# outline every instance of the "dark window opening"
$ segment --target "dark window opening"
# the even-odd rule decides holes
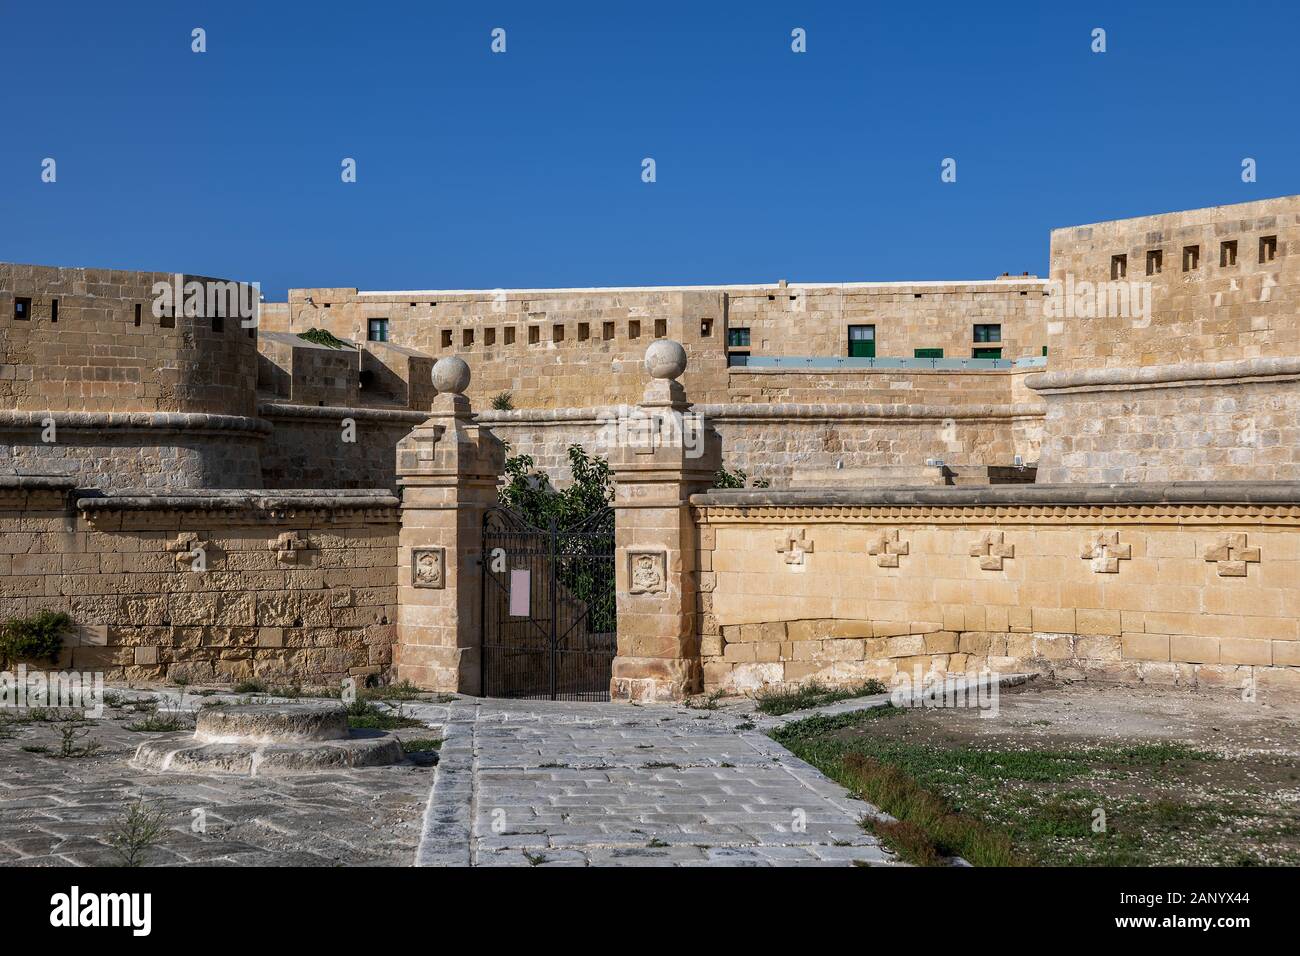
[[[484,331],[484,347],[490,347],[496,344],[496,328],[486,328]]]
[[[565,340],[565,327],[561,324],[554,324],[552,331],[552,341],[557,343]]]
[[[1127,273],[1127,256],[1123,254],[1112,256],[1111,265],[1111,279],[1114,280],[1125,278]]]
[[[614,322],[610,321],[611,322],[604,322],[602,328],[602,340],[609,341],[615,339],[616,330],[616,326]]]
[[[1236,240],[1222,242],[1220,250],[1220,267],[1226,267],[1235,266],[1237,262],[1238,244]]]
[[[504,330],[504,344],[508,345],[512,345],[515,343],[516,331],[515,327],[511,326],[507,326]]]
[[[665,319],[656,319],[654,322],[654,336],[657,338],[663,338],[667,336],[667,324]]]
[[[469,348],[473,346],[475,340],[474,329],[462,329],[462,348]]]
[[[1183,247],[1182,262],[1182,271],[1186,272],[1194,270],[1199,267],[1199,246],[1193,245]]]
[[[441,330],[441,347],[445,349],[451,347],[453,334],[452,330]]]
[[[211,320],[211,328],[214,333],[220,333],[224,332],[224,317],[218,316],[213,316]]]
[[[636,320],[629,321],[629,338],[634,339],[639,338],[641,327],[640,321]]]
[[[528,328],[528,344],[538,344],[540,341],[540,326],[536,325],[530,325]]]
[[[1001,324],[976,324],[974,327],[974,336],[973,341],[979,343],[1001,342]]]
[[[1162,270],[1163,254],[1161,250],[1153,250],[1147,252],[1146,259],[1146,275],[1155,275],[1160,274]]]
[[[14,304],[14,319],[22,321],[30,319],[32,301],[30,297],[15,297]]]
[[[914,299],[921,299],[924,295],[921,293],[914,293]]]
[[[1277,235],[1261,237],[1259,243],[1259,263],[1265,263],[1275,260],[1277,249]]]
[[[577,329],[577,337],[579,341],[587,341],[590,337],[590,324],[585,322],[579,322]]]
[[[711,337],[713,324],[713,320],[710,318],[702,318],[700,321],[700,333],[701,337]]]
[[[51,299],[51,322],[58,322],[59,312],[59,299]]]

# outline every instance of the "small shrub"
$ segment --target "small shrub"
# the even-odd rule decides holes
[[[338,338],[328,331],[314,327],[303,333],[299,333],[298,337],[306,341],[333,349],[350,349],[351,347],[348,343]]]
[[[61,737],[59,750],[57,756],[65,759],[78,758],[90,756],[100,750],[102,745],[98,741],[92,740],[80,745],[79,742],[87,737],[90,732],[89,728],[84,728],[77,722],[69,721],[59,728]]]
[[[142,799],[125,810],[107,837],[107,841],[117,852],[126,867],[136,867],[141,865],[148,850],[161,843],[167,829],[165,812],[161,809],[151,807]]]
[[[367,699],[359,698],[348,705],[348,727],[354,729],[365,729],[388,730],[410,727],[425,727],[423,722],[404,715],[400,706],[395,713],[377,707]]]
[[[191,723],[185,718],[175,713],[168,713],[158,714],[154,713],[147,716],[131,724],[126,725],[126,729],[135,732],[159,733],[174,732],[190,729]]]
[[[443,741],[441,738],[414,738],[400,741],[405,753],[421,753],[435,751],[439,750]]]
[[[773,716],[779,716],[794,711],[818,707],[839,701],[885,693],[887,688],[880,680],[870,679],[859,685],[843,688],[829,688],[815,680],[811,680],[794,689],[766,688],[755,695],[758,711]]]
[[[9,619],[0,629],[0,655],[5,667],[19,660],[48,660],[53,663],[62,651],[65,633],[72,627],[72,619],[65,613],[45,610],[25,618]]]
[[[743,469],[738,469],[731,471],[721,466],[715,474],[713,487],[717,489],[739,489],[747,486],[755,488],[770,488],[770,481],[765,478],[755,478],[751,480]]]
[[[491,407],[493,410],[504,411],[514,410],[512,395],[511,391],[505,391],[491,398]]]
[[[253,679],[248,679],[240,682],[234,685],[232,689],[233,693],[242,695],[251,694],[265,694],[267,691],[267,686],[264,682]]]

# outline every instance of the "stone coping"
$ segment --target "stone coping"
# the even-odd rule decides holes
[[[57,427],[72,430],[99,430],[132,431],[154,430],[192,433],[207,432],[244,432],[259,435],[269,434],[272,430],[271,424],[254,417],[201,413],[157,412],[35,411],[5,410],[0,412],[0,430],[24,429],[41,429],[47,419],[52,419]]]
[[[778,507],[902,505],[939,506],[1167,504],[1300,504],[1300,481],[1225,481],[1221,482],[1175,482],[1115,484],[1024,484],[977,486],[911,486],[871,487],[848,490],[820,488],[783,490],[757,489],[717,490],[691,496],[690,503],[696,507]]]
[[[691,410],[710,420],[721,422],[750,420],[887,419],[962,419],[1043,417],[1046,411],[1042,405],[1024,403],[955,405],[850,403],[730,403],[726,404],[695,404]],[[523,409],[508,411],[484,411],[476,413],[476,419],[484,425],[589,424],[602,424],[615,421],[636,411],[640,405],[614,405],[584,408],[544,409]]]
[[[1030,388],[1041,392],[1109,387],[1173,386],[1234,379],[1245,380],[1300,375],[1300,357],[1273,357],[1214,362],[1057,371],[1038,373],[1028,376],[1024,382]]]
[[[0,474],[0,490],[29,491],[69,491],[76,487],[76,480],[65,476],[34,476],[6,475]]]
[[[338,421],[346,417],[361,420],[416,424],[422,423],[430,417],[432,412],[398,408],[355,407],[341,406],[311,406],[274,402],[262,402],[258,407],[259,414],[268,418]]]
[[[384,489],[276,490],[261,490],[257,489],[160,491],[145,489],[126,489],[117,491],[89,494],[77,498],[76,507],[83,512],[184,510],[189,511],[242,511],[265,512],[316,510],[397,509],[400,502],[396,496]]]

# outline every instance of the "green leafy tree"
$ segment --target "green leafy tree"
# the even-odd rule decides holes
[[[729,471],[724,467],[720,467],[715,474],[713,487],[717,489],[739,489],[747,486],[755,488],[770,488],[770,481],[765,478],[755,478],[750,480],[744,470],[740,469]]]
[[[499,502],[511,508],[535,526],[545,530],[553,519],[558,530],[570,530],[608,507],[614,498],[612,472],[607,459],[589,454],[580,445],[574,444],[566,449],[573,481],[567,486],[559,490],[552,485],[548,476],[535,468],[535,461],[530,455],[509,456],[505,463],[506,482],[498,492]]]
[[[0,659],[6,667],[19,660],[34,660],[47,659],[52,662],[57,659],[62,649],[65,635],[72,628],[72,619],[65,613],[45,610],[25,618],[17,618],[6,621],[0,629]]]

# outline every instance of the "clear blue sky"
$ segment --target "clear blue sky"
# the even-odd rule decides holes
[[[385,289],[800,281],[989,278],[1003,271],[1046,273],[1050,227],[1300,192],[1295,44],[1300,16],[1292,2],[776,2],[317,2],[7,2],[0,2],[0,51],[5,65],[0,183],[0,260],[194,273],[259,281],[272,301],[289,287],[333,285]],[[1258,160],[1258,183],[1240,181],[1242,157]],[[340,182],[342,158],[357,159],[358,183]],[[190,52],[193,27],[207,29],[208,53]],[[1108,53],[1090,52],[1092,28],[1106,28]],[[940,183],[940,162],[957,159],[957,183]],[[495,26],[508,31],[505,55],[488,49]],[[44,157],[56,158],[58,182],[39,181]],[[794,27],[807,29],[807,54],[790,51]],[[641,182],[642,158],[656,159],[657,183]]]

